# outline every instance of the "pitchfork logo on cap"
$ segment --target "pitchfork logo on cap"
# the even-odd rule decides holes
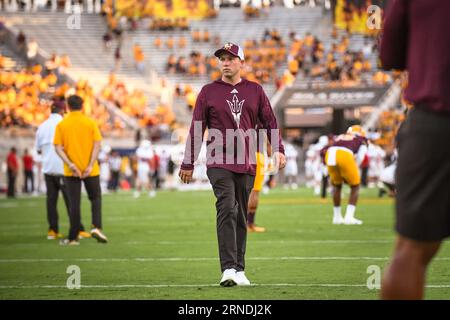
[[[222,48],[218,49],[214,54],[216,57],[220,58],[222,53],[226,52],[234,56],[239,57],[239,59],[243,61],[245,58],[244,54],[243,49],[239,46],[230,42],[228,42],[224,44]]]

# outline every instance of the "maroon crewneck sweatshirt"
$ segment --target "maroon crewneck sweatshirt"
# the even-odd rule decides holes
[[[185,154],[181,169],[186,170],[192,170],[194,163],[198,157],[206,128],[208,128],[207,153],[207,168],[222,168],[234,172],[255,175],[256,169],[255,153],[256,149],[256,138],[259,133],[258,124],[263,127],[272,146],[273,153],[278,151],[284,154],[284,147],[282,143],[281,134],[278,129],[277,122],[268,98],[259,84],[242,78],[240,82],[234,86],[221,80],[217,80],[204,86],[198,96],[193,115],[189,136],[186,142]]]

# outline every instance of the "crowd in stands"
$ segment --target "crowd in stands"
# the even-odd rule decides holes
[[[104,12],[113,11],[113,4],[114,6],[114,12],[116,17],[125,16],[125,17],[134,18],[152,17],[156,19],[171,19],[184,18],[188,17],[194,19],[208,18],[215,17],[217,14],[216,10],[212,8],[207,0],[175,0],[171,1],[161,0],[117,0],[113,2],[112,0],[107,0],[103,3],[102,10]]]
[[[375,143],[386,149],[389,148],[395,144],[394,141],[397,134],[398,128],[405,118],[405,115],[403,111],[395,110],[391,110],[389,111],[384,111],[380,116],[377,126],[378,132],[380,133],[380,137],[375,141]]]
[[[251,5],[246,5],[243,10],[244,13],[246,18],[248,19],[251,18],[256,18],[260,17],[261,11],[260,13],[260,8],[255,7]]]
[[[303,73],[305,77],[322,77],[325,79],[333,81],[339,80],[341,76],[341,68],[338,68],[338,63],[351,63],[352,56],[346,56],[346,59],[338,59],[335,57],[337,53],[342,54],[347,51],[349,43],[349,37],[344,37],[342,38],[339,46],[334,43],[329,53],[325,53],[325,49],[323,44],[318,38],[314,37],[311,33],[307,33],[304,38],[294,38],[290,46],[288,61],[288,66],[289,70],[294,76],[301,72]]]
[[[80,80],[73,86],[65,82],[58,82],[58,77],[53,69],[45,69],[40,65],[34,65],[34,66],[15,71],[8,71],[0,70],[0,127],[4,128],[13,126],[26,127],[36,127],[45,120],[46,120],[50,112],[50,106],[54,100],[62,99],[70,92],[76,93],[84,99],[84,112],[96,119],[102,131],[107,131],[124,128],[124,124],[118,119],[112,122],[108,110],[98,102],[93,92],[92,88],[86,80]],[[51,59],[49,65],[55,62]]]
[[[186,47],[187,43],[187,39],[183,36],[181,36],[177,38],[175,38],[172,36],[168,38],[163,42],[163,41],[159,36],[154,39],[153,44],[155,48],[160,49],[164,47],[170,50],[177,48],[182,49]]]
[[[122,119],[114,114],[98,97],[111,103],[115,107],[120,109],[126,114],[138,120],[138,124],[142,127],[160,125],[173,125],[176,119],[169,105],[159,104],[154,112],[150,112],[148,97],[140,90],[129,91],[123,82],[117,80],[113,73],[108,83],[99,93],[95,92],[87,80],[80,79],[74,84],[68,83],[65,79],[64,74],[71,64],[68,55],[60,56],[53,54],[44,64],[31,64],[29,58],[27,67],[16,68],[12,70],[6,68],[11,58],[0,55],[0,128],[17,127],[36,127],[48,117],[50,110],[50,105],[56,100],[60,100],[70,94],[77,94],[84,100],[83,112],[96,120],[102,132],[121,132],[126,126]],[[136,44],[135,51],[135,59],[140,62],[142,52]],[[20,41],[25,41],[23,50],[27,50],[26,36],[21,32]]]
[[[277,29],[265,30],[261,40],[252,39],[243,42],[246,63],[242,74],[249,79],[263,84],[274,83],[277,89],[291,85],[299,75],[307,81],[326,83],[330,86],[350,87],[364,85],[385,85],[392,82],[392,76],[388,73],[380,71],[373,64],[373,56],[377,49],[371,38],[367,37],[362,48],[355,50],[351,49],[351,34],[345,33],[340,36],[337,29],[333,27],[332,34],[333,43],[330,48],[326,48],[323,42],[309,32],[303,37],[298,37],[293,31],[285,41]],[[184,74],[191,77],[196,77],[208,75],[211,80],[221,77],[217,59],[213,56],[205,55],[201,52],[194,50],[187,57],[182,55],[170,54],[167,60],[166,70],[170,74]],[[209,41],[210,36],[206,31],[203,35],[197,28],[192,34],[192,42]],[[175,48],[176,39],[168,38],[166,48]],[[287,68],[280,76],[277,71],[282,63],[287,63]],[[161,38],[155,38],[155,44],[156,48],[163,48]],[[183,41],[179,48],[186,47]]]
[[[247,79],[263,83],[268,83],[276,77],[276,69],[286,58],[286,47],[279,32],[275,29],[271,31],[267,30],[260,41],[254,39],[248,40],[244,43],[244,50],[246,58],[246,62],[245,67],[242,73]],[[177,73],[192,76],[203,76],[208,75],[211,80],[217,79],[221,74],[219,68],[217,58],[211,55],[206,56],[199,51],[193,50],[188,57],[172,54],[168,57],[166,69],[169,74]],[[193,41],[209,41],[209,36],[206,32],[201,36],[199,31],[195,30],[193,34]]]
[[[336,0],[336,4],[334,12],[334,21],[336,26],[347,31],[349,33],[362,33],[374,37],[378,35],[381,29],[381,18],[383,15],[383,8],[380,4],[385,1],[375,0],[358,1],[340,0]],[[368,12],[368,8],[373,4],[377,5],[379,9],[379,22],[368,18],[374,17],[374,12]],[[368,25],[373,23],[373,27],[369,28]]]
[[[22,127],[35,126],[45,120],[49,113],[49,106],[51,102],[51,93],[55,88],[57,81],[55,74],[51,73],[42,76],[42,67],[38,64],[37,66],[16,71],[5,71],[0,68],[0,127],[18,126]]]
[[[83,98],[83,112],[96,120],[102,132],[110,132],[124,129],[125,125],[119,117],[113,117],[104,104],[100,103],[87,80],[80,80],[73,86],[63,82],[60,86],[56,86],[57,78],[53,72],[44,77],[41,75],[42,67],[38,65],[16,72],[8,72],[0,71],[0,127],[5,128],[14,126],[25,127],[36,127],[48,117],[51,103],[55,100],[62,99],[70,93],[76,94]],[[137,119],[140,127],[149,127],[157,125],[174,125],[175,117],[170,107],[162,104],[158,105],[155,112],[151,112],[148,106],[148,98],[141,90],[128,91],[124,83],[116,79],[112,74],[109,81],[99,94],[100,97],[108,101],[128,115]]]
[[[170,31],[177,30],[186,31],[190,29],[189,23],[187,19],[187,18],[182,17],[184,18],[165,19],[159,18],[161,19],[153,19],[149,27],[150,32],[151,31]]]
[[[303,78],[311,80],[318,80],[326,82],[331,86],[339,86],[348,87],[373,84],[378,85],[386,85],[392,81],[392,77],[387,73],[377,70],[377,66],[374,66],[371,59],[373,54],[377,49],[373,41],[367,37],[362,48],[355,50],[350,49],[351,41],[351,35],[347,33],[338,38],[337,28],[333,28],[332,33],[333,42],[330,49],[325,49],[323,42],[309,32],[303,38],[295,37],[292,40],[289,51],[288,60],[288,70],[294,76],[300,74]]]
[[[156,108],[155,112],[151,112],[149,108],[149,100],[145,93],[141,90],[136,89],[131,91],[127,88],[123,81],[118,80],[114,74],[111,74],[108,83],[100,92],[100,96],[104,99],[112,103],[126,114],[138,120],[140,127],[150,127],[156,125],[166,125],[170,126],[174,124],[175,120],[174,114],[170,107],[161,103]]]
[[[195,106],[196,98],[197,100],[197,95],[195,91],[190,84],[185,84],[184,86],[180,84],[176,84],[175,87],[175,96],[183,98],[187,107],[190,109],[188,110],[193,110]]]

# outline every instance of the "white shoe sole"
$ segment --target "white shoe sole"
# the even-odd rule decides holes
[[[358,220],[354,221],[356,220],[353,220],[349,221],[344,221],[343,224],[348,225],[362,225],[363,223],[362,221]]]
[[[345,221],[343,217],[341,216],[342,217],[333,218],[332,223],[332,224],[337,225],[344,224],[344,220]]]
[[[220,286],[225,287],[231,287],[237,285],[237,283],[232,279],[227,279],[225,280],[224,280],[220,282]]]
[[[91,237],[92,237],[98,241],[98,242],[102,243],[106,243],[109,241],[105,238],[100,236],[98,233],[94,232],[95,233],[91,233]]]

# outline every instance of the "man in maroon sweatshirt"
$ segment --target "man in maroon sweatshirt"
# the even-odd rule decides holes
[[[404,97],[415,105],[408,114],[398,133],[398,163],[396,175],[396,230],[398,235],[392,261],[385,273],[382,284],[381,297],[385,299],[422,299],[424,295],[425,278],[427,267],[437,252],[443,239],[450,235],[450,150],[448,146],[450,134],[450,20],[448,16],[450,9],[450,1],[432,0],[392,0],[386,14],[385,22],[380,54],[382,64],[385,69],[396,69],[407,70],[409,75],[409,83]]]
[[[181,179],[185,184],[191,181],[195,161],[199,154],[203,139],[205,129],[208,128],[207,152],[207,173],[216,198],[217,222],[217,231],[222,278],[220,282],[220,286],[247,285],[251,284],[244,274],[247,231],[247,206],[249,195],[253,186],[256,168],[256,125],[261,123],[271,143],[275,160],[281,170],[285,165],[284,149],[277,124],[271,105],[261,86],[254,82],[241,78],[240,71],[244,64],[244,55],[241,47],[232,43],[228,43],[214,53],[219,58],[222,75],[221,79],[204,86],[198,96],[195,107],[189,135],[186,145],[184,160],[179,173]]]

